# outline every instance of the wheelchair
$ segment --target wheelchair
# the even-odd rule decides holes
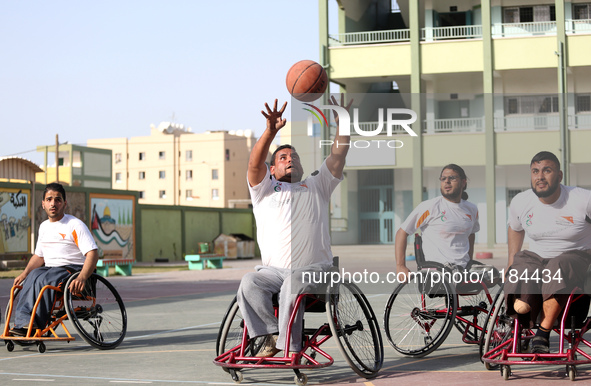
[[[393,348],[401,354],[416,357],[423,357],[434,351],[445,341],[453,326],[462,334],[462,342],[469,344],[479,344],[484,336],[487,318],[492,306],[501,292],[501,274],[493,267],[472,260],[469,274],[459,273],[464,279],[456,281],[446,280],[444,273],[450,277],[455,277],[448,267],[436,262],[426,261],[423,253],[421,236],[415,235],[414,249],[418,269],[416,273],[411,273],[410,279],[396,287],[386,303],[384,317],[384,327],[387,339]]]
[[[16,344],[23,346],[37,345],[37,349],[41,354],[46,351],[45,341],[72,341],[76,340],[70,333],[64,322],[69,319],[83,340],[94,347],[103,350],[116,348],[123,340],[127,329],[127,317],[125,307],[120,296],[112,285],[103,277],[94,273],[88,279],[82,293],[72,293],[69,289],[70,284],[80,273],[76,272],[58,286],[45,285],[41,290],[33,309],[26,337],[13,336],[9,333],[13,319],[13,310],[17,303],[18,297],[22,286],[12,286],[10,297],[5,316],[5,325],[0,340],[4,340],[6,347],[9,352],[13,351]],[[33,328],[36,310],[42,299],[43,292],[54,289],[55,296],[47,325]],[[56,329],[61,326],[65,332],[61,336],[56,333]]]
[[[360,376],[368,379],[376,376],[383,363],[383,344],[377,320],[367,299],[357,286],[351,283],[341,283],[336,286],[327,286],[326,295],[315,295],[303,294],[298,296],[288,327],[286,346],[281,357],[260,358],[255,356],[263,345],[265,337],[250,337],[245,323],[242,317],[236,298],[232,301],[221,323],[216,343],[216,357],[213,362],[230,374],[235,383],[239,383],[243,380],[242,369],[253,368],[292,369],[295,373],[294,380],[298,386],[306,385],[308,378],[301,370],[327,367],[334,363],[334,358],[321,347],[330,338],[335,337],[336,346],[350,367]],[[301,304],[304,304],[304,320],[302,349],[288,357],[291,326]],[[321,313],[326,312],[328,321],[318,327],[307,328],[305,317],[307,313]],[[279,314],[275,299],[274,304],[275,315]]]
[[[577,378],[577,365],[591,363],[591,341],[584,338],[584,334],[591,328],[591,317],[587,315],[591,299],[588,295],[582,294],[580,289],[576,288],[571,293],[563,310],[557,319],[553,329],[558,336],[558,347],[551,341],[551,352],[547,354],[528,353],[529,342],[536,334],[530,326],[529,317],[526,322],[522,317],[507,316],[504,296],[498,298],[488,318],[487,332],[481,344],[481,358],[487,370],[494,370],[499,369],[503,378],[507,381],[511,375],[511,365],[565,365],[565,374],[572,382]]]

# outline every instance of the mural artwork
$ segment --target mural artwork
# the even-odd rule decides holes
[[[5,188],[0,188],[0,254],[9,253],[23,253],[29,252],[31,219],[29,213],[29,205],[30,191],[26,190]]]
[[[134,200],[134,196],[122,196],[90,194],[91,224],[90,228],[98,247],[99,257],[110,259],[135,259],[135,242],[134,238],[135,230],[135,221]]]

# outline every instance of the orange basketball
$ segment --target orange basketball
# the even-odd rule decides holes
[[[286,77],[286,85],[289,92],[294,98],[304,102],[310,102],[319,98],[326,90],[328,83],[328,77],[326,72],[321,65],[311,60],[302,60],[293,65],[289,70]]]

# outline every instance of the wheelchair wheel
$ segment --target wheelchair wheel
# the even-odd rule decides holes
[[[352,369],[359,375],[366,378],[375,377],[382,366],[384,354],[382,340],[377,320],[369,302],[357,286],[351,283],[343,283],[335,287],[328,287],[328,306],[326,310],[331,331],[336,340],[338,349]]]
[[[64,298],[65,306],[68,317],[83,339],[92,346],[99,349],[112,349],[118,346],[124,339],[126,333],[127,321],[126,311],[122,299],[113,286],[105,278],[93,273],[86,283],[82,294],[73,294],[69,289],[71,283],[80,273],[76,272],[67,281],[64,292]]]
[[[504,297],[501,290],[498,295],[490,314],[489,314],[485,337],[481,342],[480,347],[480,357],[502,344],[513,337],[513,319],[505,314],[506,308],[504,302]],[[500,365],[484,362],[485,366],[487,370],[492,370],[497,369]]]
[[[422,270],[423,275],[418,275],[407,282],[398,285],[388,300],[385,310],[384,319],[384,326],[387,338],[394,349],[403,354],[418,357],[427,355],[439,347],[443,342],[451,330],[456,313],[456,294],[453,286],[444,281],[433,281],[434,273],[441,271]]]
[[[497,295],[501,288],[500,284],[495,286],[488,288],[488,294],[483,290],[476,294],[464,296],[458,294],[458,304],[456,316],[460,316],[481,328],[481,330],[470,325],[456,317],[454,321],[454,327],[463,335],[466,331],[466,340],[473,342],[480,342],[485,334],[489,315]]]
[[[218,334],[216,342],[216,357],[231,349],[241,344],[242,340],[244,327],[245,323],[240,311],[236,296],[231,303],[222,321]],[[264,343],[264,337],[260,337],[253,339],[249,339],[245,351],[245,356],[255,356],[259,351]]]

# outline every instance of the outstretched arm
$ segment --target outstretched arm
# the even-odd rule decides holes
[[[350,136],[344,136],[340,134],[339,119],[338,115],[335,111],[334,115],[337,127],[335,137],[331,148],[331,152],[326,161],[327,166],[332,175],[336,178],[341,178],[345,163],[346,156],[349,149]],[[341,94],[341,104],[339,105],[333,95],[328,102],[332,105],[344,107],[348,112],[352,104],[353,100],[352,100],[345,106],[344,94]]]
[[[266,173],[266,167],[265,162],[270,146],[279,130],[284,127],[286,123],[286,119],[282,119],[282,115],[287,105],[286,101],[278,112],[277,107],[278,100],[275,99],[273,110],[272,111],[266,102],[265,105],[267,112],[261,111],[267,120],[266,129],[254,146],[250,155],[247,174],[250,186],[256,186],[262,181]]]

